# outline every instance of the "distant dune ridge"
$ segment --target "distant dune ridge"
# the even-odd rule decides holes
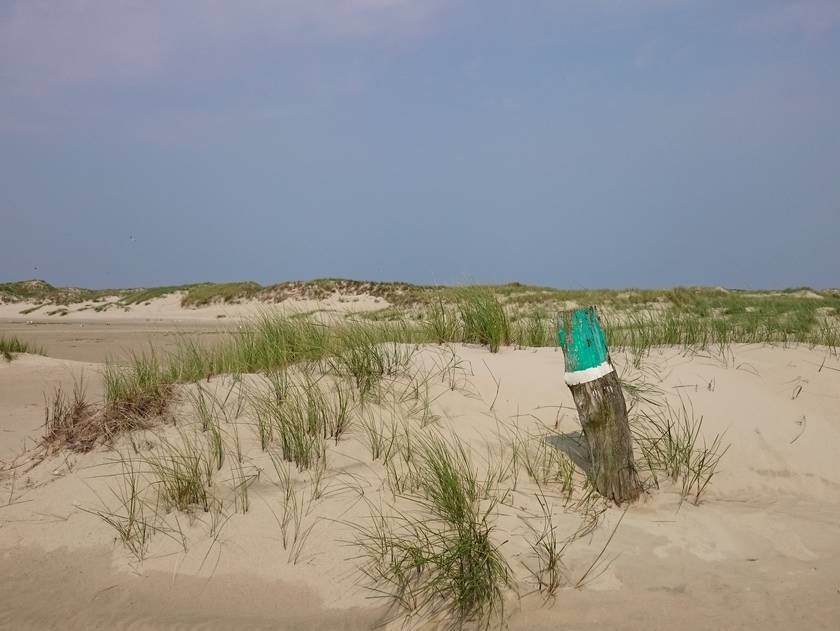
[[[144,317],[208,319],[219,317],[242,317],[258,313],[263,306],[283,305],[291,310],[304,311],[321,307],[338,311],[381,311],[386,318],[398,311],[418,311],[437,301],[456,304],[465,291],[480,289],[491,291],[508,307],[520,312],[558,309],[589,304],[616,311],[628,311],[673,309],[704,316],[711,312],[717,316],[754,312],[760,313],[802,311],[836,314],[840,303],[840,290],[801,288],[762,291],[696,287],[666,289],[568,290],[526,285],[515,282],[502,285],[467,285],[459,286],[421,285],[399,282],[380,282],[343,279],[318,279],[309,281],[289,281],[265,287],[253,282],[209,283],[129,289],[108,289],[60,288],[41,280],[0,283],[0,319],[26,315],[31,320],[65,317],[87,319],[95,318],[104,313],[110,317]]]

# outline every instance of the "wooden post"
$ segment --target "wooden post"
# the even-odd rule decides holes
[[[565,356],[565,380],[572,393],[589,449],[591,464],[591,478],[598,492],[605,497],[619,503],[636,500],[642,490],[634,462],[633,449],[625,401],[619,380],[610,359],[601,325],[594,306],[560,313],[558,339]]]

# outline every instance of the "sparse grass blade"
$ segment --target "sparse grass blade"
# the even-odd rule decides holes
[[[141,562],[145,556],[150,542],[157,529],[155,524],[156,510],[153,516],[143,497],[145,485],[134,461],[127,458],[121,458],[120,484],[112,492],[120,506],[112,511],[105,506],[97,510],[84,509],[97,516],[115,531],[122,544]]]
[[[702,434],[703,418],[695,415],[693,408],[681,399],[679,406],[673,406],[668,402],[654,409],[641,412],[634,423],[634,436],[643,458],[644,464],[652,474],[654,483],[658,484],[658,475],[663,475],[679,485],[682,498],[698,505],[702,496],[716,473],[720,462],[730,446],[723,443],[723,437],[718,434],[708,443]]]
[[[527,520],[523,520],[531,533],[528,541],[537,567],[525,565],[537,584],[537,589],[547,598],[554,597],[558,589],[567,582],[567,571],[562,559],[568,540],[561,540],[558,536],[557,528],[553,522],[553,515],[551,505],[541,490],[535,496],[539,505],[542,519],[541,528],[537,528]]]
[[[186,512],[197,507],[206,512],[209,511],[212,497],[209,489],[212,484],[213,472],[218,469],[210,447],[200,433],[181,429],[177,440],[171,440],[161,435],[157,447],[143,457],[143,461],[152,476],[161,496],[170,507]]]

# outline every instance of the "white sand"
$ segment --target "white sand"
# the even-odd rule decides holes
[[[535,592],[525,565],[532,565],[524,521],[538,515],[534,484],[522,472],[516,491],[497,509],[495,539],[510,564],[520,593],[508,593],[505,616],[511,629],[840,629],[840,360],[819,349],[737,346],[727,359],[658,352],[647,363],[646,378],[664,391],[673,403],[690,400],[708,438],[722,431],[731,447],[700,506],[682,502],[673,487],[662,487],[629,508],[608,549],[582,589],[573,586],[594,562],[623,512],[609,507],[592,535],[573,542],[563,555],[570,583],[547,603]],[[382,622],[383,606],[364,586],[348,522],[365,520],[368,501],[390,500],[380,462],[372,463],[358,430],[328,450],[327,493],[314,503],[303,523],[314,526],[297,563],[290,564],[273,511],[280,510],[276,477],[244,416],[238,425],[248,466],[264,470],[251,488],[249,513],[232,515],[216,539],[209,534],[209,516],[180,517],[188,551],[163,535],[157,535],[143,564],[130,556],[101,519],[83,510],[112,505],[116,452],[102,447],[85,455],[61,453],[33,467],[20,458],[8,468],[27,436],[36,441],[43,418],[43,392],[84,370],[90,377],[92,396],[101,395],[94,365],[24,355],[9,364],[0,361],[0,460],[7,460],[7,471],[0,473],[0,628],[147,629],[369,629]],[[531,430],[579,431],[571,395],[563,382],[563,358],[560,352],[505,349],[495,356],[480,348],[456,346],[464,370],[457,391],[436,380],[432,393],[439,426],[467,441],[478,458],[499,446],[499,427],[517,423]],[[576,530],[582,517],[554,496],[555,524],[563,538]],[[430,368],[442,359],[442,350],[429,348],[414,360]],[[225,390],[227,381],[219,377],[206,387]],[[227,465],[219,474],[221,482],[232,477]],[[178,417],[189,416],[188,406],[181,404]]]

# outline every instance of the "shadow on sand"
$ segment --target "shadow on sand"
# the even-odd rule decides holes
[[[591,463],[588,448],[584,434],[580,431],[566,433],[558,433],[551,435],[545,437],[546,443],[559,450],[569,457],[573,463],[588,475],[590,474]]]

